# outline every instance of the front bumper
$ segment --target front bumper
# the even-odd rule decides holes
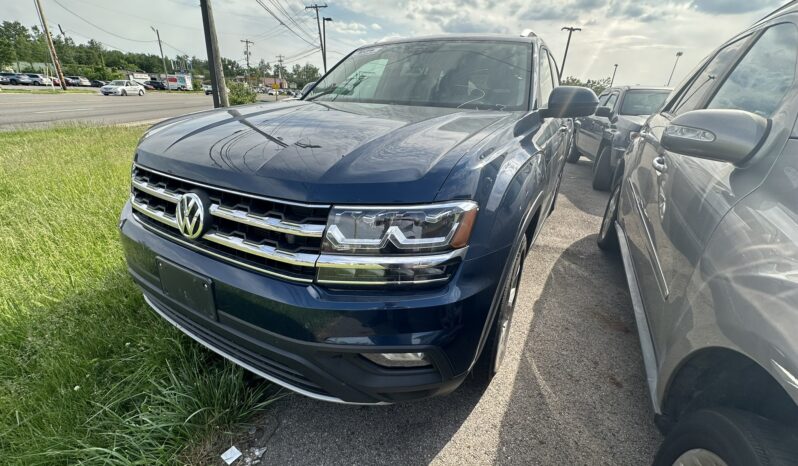
[[[315,285],[293,283],[237,267],[182,246],[151,231],[138,221],[127,204],[121,219],[121,235],[130,273],[155,311],[185,333],[208,348],[263,377],[302,394],[326,401],[374,404],[423,398],[449,393],[462,383],[475,359],[509,247],[482,257],[464,261],[450,282],[441,287],[392,290],[332,290]],[[216,308],[215,318],[186,307],[163,293],[155,258],[161,258],[212,279]],[[432,362],[432,367],[391,369],[378,366],[360,355],[369,352],[425,352]]]

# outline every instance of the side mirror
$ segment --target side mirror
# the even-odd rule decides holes
[[[687,112],[674,118],[664,130],[661,140],[662,147],[669,151],[685,155],[731,163],[740,166],[753,156],[769,132],[771,125],[770,120],[756,114],[740,110],[720,109],[705,109]]]
[[[546,118],[571,118],[582,117],[591,115],[595,112],[598,105],[598,100],[595,93],[590,89],[585,87],[571,86],[559,86],[553,89],[549,96],[548,107],[542,111],[542,116]]]
[[[595,116],[600,117],[610,118],[612,115],[612,109],[609,107],[605,106],[601,106],[597,108],[595,112]]]

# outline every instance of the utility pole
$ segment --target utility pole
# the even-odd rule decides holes
[[[254,45],[254,42],[251,41],[247,39],[243,40],[240,40],[240,42],[245,43],[245,55],[247,70],[247,76],[249,79],[250,69],[250,57],[249,46],[250,44]]]
[[[674,73],[678,62],[680,57],[683,55],[683,52],[679,51],[676,53],[676,57],[675,62],[668,80],[666,86],[669,86],[671,82]]]
[[[40,0],[35,0],[35,4],[42,24],[43,30],[54,65],[62,90],[66,90],[66,84],[56,50],[52,41],[52,37],[50,36],[49,29],[46,22],[44,12]]]
[[[164,70],[165,80],[165,86],[168,93],[170,89],[168,77],[168,72],[165,58],[163,52],[162,45],[158,29],[152,26],[151,28],[156,34],[159,46],[160,53],[162,60]]]
[[[326,66],[327,47],[326,46],[326,22],[331,22],[334,20],[329,17],[323,17],[322,25],[323,45],[322,51],[323,57],[324,69],[325,75],[327,71]]]
[[[316,14],[317,24],[319,36],[320,44],[320,49],[322,53],[324,71],[326,72],[327,68],[326,63],[326,57],[324,51],[324,40],[321,29],[321,25],[319,15],[319,9],[323,8],[327,8],[326,4],[322,5],[315,4],[305,7],[305,9],[314,9]]]
[[[610,87],[612,87],[614,82],[614,81],[618,66],[618,64],[614,64],[614,69],[611,80]]]
[[[229,107],[229,104],[222,64],[218,46],[217,38],[211,3],[211,0],[200,0],[200,5],[202,14],[209,68],[212,80],[212,88],[215,107]]]
[[[576,31],[581,31],[581,28],[575,27],[562,27],[560,31],[567,30],[569,31],[567,42],[563,59],[558,78],[562,80],[562,75],[564,70],[570,43],[572,33]]]
[[[279,89],[282,89],[282,72],[284,56],[282,55],[278,55],[277,57],[279,66],[278,67],[278,73],[279,77],[278,82],[278,89],[275,94],[275,100],[278,100],[279,94]]]

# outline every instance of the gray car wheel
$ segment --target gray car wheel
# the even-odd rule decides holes
[[[798,437],[785,426],[750,412],[726,408],[713,408],[696,412],[679,421],[664,441],[654,460],[654,466],[688,466],[696,464],[726,466],[784,466],[798,464]]]
[[[127,96],[127,94],[126,90],[123,89],[120,94],[122,95],[120,96]]]
[[[618,240],[616,228],[616,223],[618,215],[618,208],[620,197],[622,183],[616,182],[608,201],[605,211],[600,230],[597,239],[598,246],[603,250],[610,251],[614,251],[618,249]]]
[[[592,185],[594,189],[601,191],[605,191],[609,190],[612,180],[611,153],[610,154],[611,148],[609,145],[605,145],[601,150],[594,161],[593,168],[593,174]]]

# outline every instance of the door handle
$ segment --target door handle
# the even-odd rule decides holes
[[[665,159],[663,156],[658,156],[652,160],[652,164],[655,170],[660,173],[664,173],[667,169],[667,167]]]

